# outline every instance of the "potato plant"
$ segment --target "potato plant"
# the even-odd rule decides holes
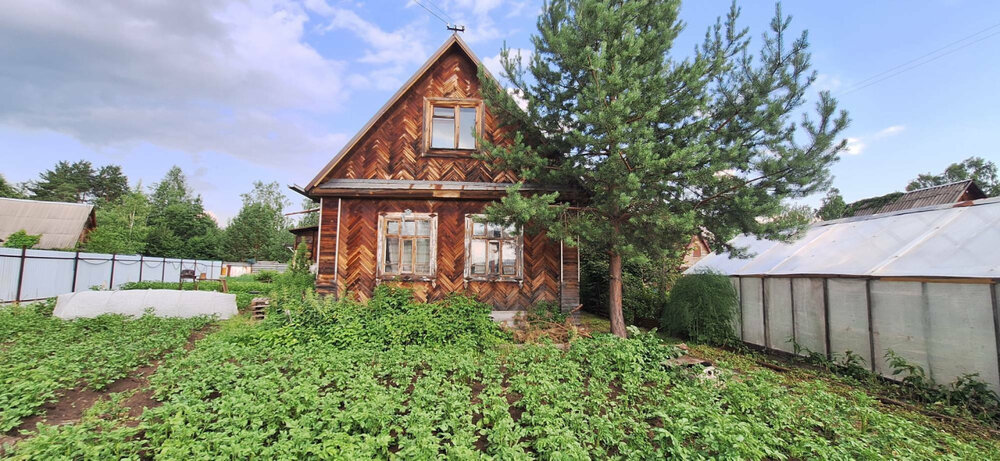
[[[31,305],[0,308],[0,432],[6,432],[18,426],[24,418],[36,414],[45,403],[56,398],[59,390],[83,387],[99,390],[156,357],[185,343],[191,331],[206,324],[208,318],[180,319],[163,319],[148,315],[135,319],[119,316],[107,315],[96,318],[65,321],[49,316],[43,303]]]

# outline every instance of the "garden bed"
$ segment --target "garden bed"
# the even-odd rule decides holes
[[[719,369],[714,379],[703,378],[699,367],[666,366],[680,351],[654,335],[633,331],[629,341],[598,333],[600,321],[585,319],[595,337],[573,340],[566,349],[543,343],[507,348],[507,341],[408,344],[430,337],[424,315],[443,306],[395,304],[398,299],[378,299],[370,309],[384,313],[359,320],[362,310],[329,305],[348,323],[326,325],[334,329],[367,324],[364,343],[330,342],[315,329],[298,336],[294,326],[232,318],[189,350],[180,349],[165,358],[146,386],[100,401],[78,421],[58,427],[40,426],[40,431],[19,442],[11,455],[16,458],[74,457],[79,458],[384,458],[548,458],[557,454],[568,459],[613,458],[716,457],[738,459],[835,457],[839,458],[999,458],[1000,448],[991,434],[949,424],[897,407],[885,406],[867,392],[831,377],[790,375],[754,365],[757,357],[700,346],[691,348],[698,356],[710,358]],[[138,392],[158,403],[137,416],[127,401]],[[389,321],[384,331],[372,325]]]

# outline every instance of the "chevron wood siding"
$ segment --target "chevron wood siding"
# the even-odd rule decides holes
[[[353,148],[347,152],[326,178],[420,180],[441,181],[516,182],[516,177],[512,172],[493,169],[489,163],[469,157],[429,157],[420,155],[424,132],[424,98],[480,98],[477,68],[470,58],[454,45],[381,118]],[[492,142],[503,142],[505,137],[487,108],[485,112],[483,136]]]
[[[318,290],[329,292],[334,291],[334,274],[337,239],[338,198],[327,197],[322,199],[322,208],[320,220],[318,270],[316,285]]]
[[[464,278],[465,250],[465,235],[464,220],[466,213],[480,213],[489,201],[342,199],[341,232],[338,283],[338,294],[345,289],[360,300],[368,299],[378,282],[376,275],[377,232],[379,212],[402,212],[409,209],[416,213],[436,213],[438,217],[437,254],[437,273],[433,282],[412,282],[386,281],[414,289],[416,297],[423,301],[441,299],[452,293],[464,293],[501,309],[515,309],[524,308],[540,301],[560,301],[560,254],[559,243],[542,234],[524,235],[524,279],[522,285],[515,282],[466,282]],[[334,279],[332,261],[335,245],[335,234],[325,232],[326,227],[336,225],[327,217],[336,215],[336,200],[327,199],[324,203],[324,231],[321,239],[320,280],[329,281]],[[329,294],[333,287],[318,285],[320,290]]]

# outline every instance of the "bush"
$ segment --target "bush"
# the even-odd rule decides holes
[[[251,274],[253,280],[260,282],[267,283],[272,283],[276,277],[280,275],[278,272],[269,270],[265,270]]]
[[[11,248],[32,248],[40,242],[41,235],[33,235],[29,234],[23,229],[9,235],[3,245],[4,247]]]
[[[431,303],[414,302],[411,290],[381,284],[367,303],[359,303],[348,299],[336,300],[331,297],[320,298],[309,291],[302,297],[283,291],[275,297],[265,327],[271,329],[270,336],[275,343],[287,345],[317,341],[327,342],[341,348],[373,347],[382,349],[400,345],[416,345],[433,346],[453,344],[481,347],[504,340],[507,336],[490,317],[491,307],[466,296],[454,295],[442,301]]]
[[[738,296],[728,277],[722,274],[707,272],[681,277],[672,288],[666,301],[660,323],[661,329],[671,335],[689,338],[696,341],[719,345],[732,343],[737,339],[732,325],[737,314]]]
[[[669,286],[676,272],[664,272],[663,265],[648,261],[626,261],[623,265],[623,293],[622,308],[625,321],[630,325],[641,319],[656,319],[662,311],[665,295],[659,287]],[[604,252],[593,248],[581,247],[580,251],[584,254],[598,255],[598,257],[582,258],[581,263],[581,301],[587,311],[608,317],[609,292],[609,261],[601,256]],[[667,267],[674,265],[672,260]]]

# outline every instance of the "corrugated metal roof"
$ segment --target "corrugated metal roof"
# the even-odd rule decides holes
[[[23,229],[29,234],[42,234],[41,242],[35,247],[41,249],[59,249],[75,247],[94,209],[93,205],[72,203],[0,198],[0,240],[6,240],[9,235]]]
[[[788,243],[764,241],[748,236],[739,236],[729,243],[739,247],[748,247],[753,257],[746,259],[731,259],[728,254],[714,253],[702,259],[686,272],[690,273],[710,269],[730,275],[760,276],[765,275],[813,275],[945,277],[1000,278],[1000,198],[975,200],[970,206],[939,205],[876,215],[821,222],[812,226],[801,239]]]
[[[966,191],[972,192],[972,199],[978,199],[986,197],[971,179],[942,185],[934,186],[907,192],[898,199],[881,207],[876,213],[883,213],[958,202]]]

